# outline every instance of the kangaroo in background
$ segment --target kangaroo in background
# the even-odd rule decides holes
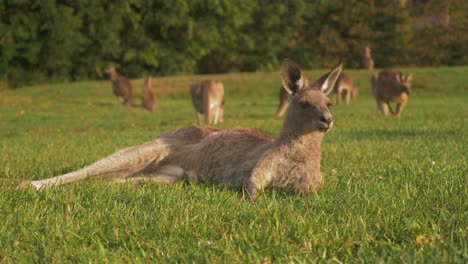
[[[289,107],[280,136],[276,139],[268,134],[254,128],[238,128],[224,129],[194,126],[183,128],[167,133],[141,145],[127,148],[79,170],[51,178],[22,183],[20,187],[31,186],[37,189],[64,184],[70,182],[95,178],[108,178],[118,182],[127,182],[137,183],[146,181],[158,183],[172,183],[182,178],[184,174],[192,181],[200,180],[233,187],[244,186],[252,200],[256,198],[259,191],[267,187],[292,188],[299,194],[305,194],[311,191],[316,191],[323,183],[320,167],[321,157],[321,143],[327,131],[333,126],[332,115],[329,109],[330,103],[326,95],[331,92],[341,71],[341,66],[320,78],[310,86],[306,86],[299,66],[289,59],[285,59],[281,66],[281,77],[284,88],[290,95]]]
[[[203,80],[190,86],[190,91],[192,99],[193,104],[195,108],[197,114],[198,124],[201,125],[203,118],[205,125],[215,124],[215,125],[219,122],[224,122],[224,87],[223,83],[212,80]]]
[[[279,101],[280,103],[277,112],[274,114],[278,117],[279,117],[283,116],[287,109],[289,104],[289,96],[288,92],[284,89],[282,85],[280,86],[279,95]],[[304,78],[304,84],[306,87],[309,86],[309,81],[305,76]]]
[[[353,83],[353,79],[351,75],[342,72],[339,77],[335,84],[334,91],[333,89],[334,94],[335,102],[336,105],[340,104],[342,98],[344,94],[345,97],[345,101],[346,105],[349,105],[351,98],[353,101],[356,99],[359,92],[359,88]]]
[[[144,83],[142,95],[142,107],[152,112],[155,110],[155,101],[154,94],[152,90],[152,80],[150,76],[145,76],[144,79]]]
[[[368,43],[364,49],[363,56],[363,63],[365,68],[370,70],[374,69],[374,60],[372,59],[371,52],[371,47]]]
[[[401,113],[407,102],[409,98],[411,91],[411,82],[413,78],[413,74],[405,75],[401,73],[397,73],[390,70],[384,70],[377,74],[374,74],[371,79],[372,91],[377,103],[378,112],[383,115],[387,115],[389,111],[395,116],[400,117]],[[390,102],[396,103],[397,107],[395,112],[391,109]]]
[[[113,92],[118,98],[118,104],[121,105],[126,105],[128,104],[133,106],[133,100],[132,87],[130,81],[125,77],[118,74],[114,65],[112,65],[107,68],[106,68],[105,72],[109,74],[112,82],[113,88]]]

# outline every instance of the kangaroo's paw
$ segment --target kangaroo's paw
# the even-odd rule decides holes
[[[249,183],[248,185],[247,183],[246,189],[249,195],[250,202],[251,201],[255,201],[257,198],[257,188],[254,187],[253,184]]]
[[[18,190],[19,190],[31,187],[37,190],[40,190],[44,188],[45,187],[44,184],[40,183],[36,181],[23,181],[23,182],[15,188]]]

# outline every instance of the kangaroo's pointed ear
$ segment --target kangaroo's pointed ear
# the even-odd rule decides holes
[[[287,59],[284,59],[281,65],[280,72],[281,79],[283,87],[289,94],[294,94],[305,86],[305,80],[303,76],[302,77],[302,72],[300,68],[295,62],[290,59],[286,58]]]
[[[406,80],[407,82],[411,82],[413,78],[413,74],[411,72],[408,76],[407,74]]]
[[[321,78],[319,79],[321,79],[326,76],[327,76],[322,85],[321,86],[320,90],[326,95],[327,95],[332,91],[334,87],[336,82],[340,75],[342,70],[342,65],[341,63],[338,67],[331,72]]]

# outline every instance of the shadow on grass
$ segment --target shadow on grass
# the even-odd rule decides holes
[[[113,102],[101,101],[90,100],[74,99],[69,98],[67,99],[61,99],[61,101],[71,105],[85,105],[92,106],[109,108],[110,107],[118,107],[118,106],[117,102]]]
[[[249,201],[250,201],[250,197],[245,187],[244,186],[232,187],[222,185],[218,185],[210,182],[199,182],[195,183],[191,182],[187,179],[183,180],[184,187],[189,188],[187,187],[193,185],[201,189],[206,190],[206,191],[215,189],[220,192],[227,193],[230,195],[235,196],[239,199],[243,199]],[[259,191],[257,200],[262,198],[260,197],[264,197],[270,200],[288,200],[295,197],[303,197],[294,192],[292,189],[269,188]]]

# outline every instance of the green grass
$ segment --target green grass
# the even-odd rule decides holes
[[[267,190],[252,204],[242,190],[182,182],[172,185],[110,185],[103,181],[93,180],[38,192],[31,189],[13,190],[20,179],[41,179],[78,169],[119,149],[144,142],[160,134],[195,122],[195,115],[188,94],[188,82],[202,78],[215,78],[224,82],[227,89],[224,127],[241,126],[259,128],[275,135],[279,133],[283,121],[272,116],[277,108],[278,73],[265,73],[161,78],[154,81],[159,104],[156,112],[151,114],[137,108],[117,107],[109,82],[96,82],[47,85],[0,92],[0,178],[0,262],[10,263],[53,262],[132,262],[175,263],[304,262],[325,261],[329,262],[464,263],[468,262],[468,176],[466,126],[468,107],[468,67],[451,68],[401,69],[415,73],[413,92],[401,118],[375,118],[376,108],[370,92],[368,71],[351,71],[361,88],[360,98],[350,106],[339,105],[333,108],[335,126],[324,139],[322,169],[326,184],[318,193],[300,197],[278,190]],[[325,71],[306,72],[310,79],[315,79]],[[141,91],[142,80],[134,80],[134,90]]]

